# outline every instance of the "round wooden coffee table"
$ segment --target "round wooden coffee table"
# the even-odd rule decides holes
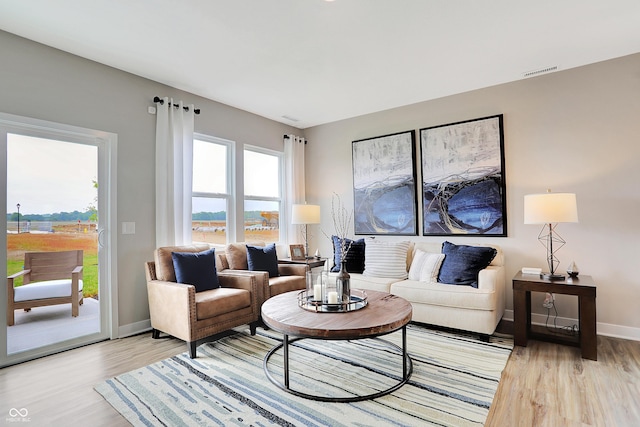
[[[267,300],[262,306],[262,320],[268,327],[283,334],[283,343],[277,345],[266,354],[263,364],[264,371],[270,381],[283,390],[301,397],[325,402],[353,402],[371,399],[386,395],[402,387],[410,378],[413,367],[411,359],[407,353],[406,338],[406,326],[412,318],[412,305],[403,298],[383,292],[366,290],[368,305],[360,310],[345,312],[315,312],[306,310],[298,306],[298,290],[275,296]],[[362,396],[335,397],[312,395],[291,389],[289,385],[289,344],[294,341],[306,338],[329,340],[352,340],[378,337],[393,332],[402,329],[402,348],[387,341],[385,343],[398,350],[402,357],[403,371],[401,381],[386,390]],[[284,354],[284,384],[271,375],[268,369],[269,358],[282,347]],[[290,341],[290,336],[295,338]]]

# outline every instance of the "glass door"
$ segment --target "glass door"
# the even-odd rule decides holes
[[[13,278],[14,298],[18,301],[33,301],[33,307],[11,310],[10,304],[3,304],[7,309],[6,352],[8,359],[26,360],[108,338],[110,334],[111,312],[109,278],[109,240],[105,234],[109,203],[104,187],[109,188],[111,183],[103,182],[111,175],[104,172],[108,150],[104,140],[90,133],[83,135],[62,131],[54,127],[46,129],[27,128],[12,129],[2,134],[6,168],[5,198],[6,202],[6,275]],[[72,316],[72,304],[55,299],[68,293],[64,283],[25,283],[25,254],[37,252],[49,254],[62,251],[82,251],[81,298],[77,316]]]

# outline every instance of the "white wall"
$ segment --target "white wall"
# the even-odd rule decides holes
[[[578,198],[579,224],[560,224],[557,230],[569,243],[558,252],[562,271],[574,259],[583,274],[592,276],[597,284],[597,309],[598,333],[640,338],[640,277],[636,269],[640,260],[640,53],[596,64],[399,108],[306,129],[307,147],[307,202],[321,204],[323,229],[330,234],[333,230],[329,212],[332,192],[337,192],[348,207],[353,207],[351,152],[351,141],[414,129],[418,142],[421,128],[504,113],[508,234],[507,238],[459,237],[448,239],[456,243],[475,242],[495,243],[504,248],[508,283],[507,309],[512,310],[511,278],[523,266],[545,267],[545,249],[538,241],[539,226],[523,225],[523,195],[543,191],[550,187],[554,192],[576,192]],[[568,296],[557,296],[557,304],[560,317],[577,318],[577,298]],[[330,256],[332,251],[330,241],[316,227],[311,249],[318,247],[323,255]],[[533,296],[534,311],[547,314],[541,305],[542,296]],[[441,240],[445,238],[416,236],[408,240]],[[399,241],[402,237],[382,236],[377,238]]]
[[[276,150],[283,150],[283,134],[303,133],[288,126],[142,78],[0,31],[0,112],[117,133],[118,137],[117,222],[136,222],[135,235],[123,235],[116,229],[118,275],[117,279],[120,329],[132,332],[148,323],[149,315],[143,263],[152,259],[155,246],[155,116],[148,114],[147,107],[153,105],[153,96],[169,96],[195,105],[202,113],[195,118],[195,131],[235,141],[240,177],[242,173],[242,154],[244,143]],[[0,249],[1,253],[6,252],[6,246]]]

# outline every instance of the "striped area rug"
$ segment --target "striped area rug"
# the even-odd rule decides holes
[[[370,401],[351,403],[325,403],[297,397],[278,388],[267,379],[263,369],[263,359],[268,350],[281,341],[281,334],[259,328],[257,336],[250,336],[247,330],[198,347],[198,357],[192,360],[185,353],[121,375],[97,385],[95,389],[134,426],[468,426],[483,425],[513,344],[510,338],[491,337],[490,343],[484,343],[472,336],[442,332],[411,324],[407,328],[408,351],[413,361],[413,374],[409,382],[392,394]],[[290,384],[293,389],[311,394],[333,396],[363,395],[386,389],[398,382],[402,374],[402,359],[398,351],[379,338],[353,341],[299,340],[290,345]],[[282,348],[269,361],[269,371],[274,377],[282,379]],[[401,346],[401,331],[381,337],[387,341]]]

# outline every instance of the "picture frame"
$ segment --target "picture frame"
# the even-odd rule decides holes
[[[422,180],[423,236],[476,236],[507,237],[507,225],[503,114],[420,129],[420,143]]]
[[[414,236],[418,234],[417,214],[418,210],[416,182],[416,153],[415,130],[406,131],[352,142],[352,156],[354,199],[354,234],[359,235],[409,235]]]
[[[306,257],[304,245],[300,244],[291,244],[290,246],[289,244],[290,252],[290,258],[293,260],[306,260]]]

